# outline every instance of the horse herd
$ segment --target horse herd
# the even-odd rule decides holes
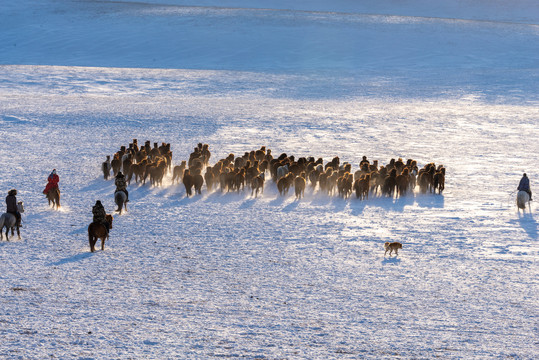
[[[415,160],[391,159],[387,165],[378,164],[378,160],[370,161],[364,155],[356,171],[352,171],[352,165],[336,157],[325,163],[322,158],[316,158],[312,156],[298,157],[284,153],[275,158],[270,150],[264,146],[237,156],[232,153],[210,165],[211,152],[208,144],[199,143],[191,153],[188,159],[173,167],[171,147],[169,143],[153,143],[153,148],[149,140],[139,147],[137,138],[127,146],[123,146],[111,157],[107,156],[101,167],[105,181],[109,179],[111,170],[116,177],[121,170],[125,174],[127,185],[133,181],[144,184],[149,180],[152,186],[162,186],[165,175],[172,173],[172,184],[183,182],[188,198],[194,194],[201,194],[204,183],[208,192],[218,188],[222,192],[251,190],[251,196],[257,197],[263,192],[268,174],[276,185],[280,195],[285,196],[293,186],[297,200],[304,197],[306,186],[326,194],[348,198],[355,192],[357,198],[363,200],[371,196],[402,197],[419,186],[420,192],[443,193],[445,182],[445,168],[440,164],[437,168],[434,163],[429,163],[420,168]],[[102,248],[109,233],[100,227],[89,226],[88,231],[92,252],[98,238],[102,239]],[[14,235],[15,222],[13,214],[4,213],[0,218],[0,230],[5,227],[7,238],[9,229]],[[115,193],[115,202],[118,206],[117,211],[121,213],[126,207],[126,194],[120,191]],[[58,208],[60,204],[60,191],[48,193],[47,199],[52,206]],[[112,226],[112,216],[106,215],[110,230]],[[24,212],[23,203],[19,202],[19,212]],[[20,233],[17,226],[17,232],[20,239]]]
[[[391,159],[387,165],[379,165],[377,160],[370,162],[365,155],[359,164],[359,169],[352,173],[352,165],[347,162],[341,162],[339,156],[324,164],[323,158],[307,157],[297,157],[283,153],[274,158],[272,151],[264,146],[237,156],[232,153],[210,165],[211,152],[208,144],[199,143],[190,154],[188,160],[181,161],[179,165],[172,167],[172,153],[170,144],[153,142],[153,148],[148,140],[140,148],[136,138],[127,147],[123,146],[111,157],[107,156],[101,167],[104,179],[109,180],[111,170],[115,177],[122,171],[128,184],[134,182],[144,184],[149,180],[152,186],[162,186],[165,175],[172,172],[172,184],[177,184],[181,181],[185,188],[187,197],[201,193],[205,183],[208,193],[218,188],[222,192],[241,192],[249,189],[255,198],[263,191],[268,174],[276,185],[280,195],[285,196],[293,186],[297,200],[304,196],[307,185],[329,195],[335,194],[347,199],[354,191],[357,198],[363,200],[371,196],[401,197],[414,190],[418,184],[421,193],[432,192],[442,193],[445,185],[445,167],[431,163],[419,168],[415,160],[409,159],[405,162],[401,159]],[[102,250],[109,231],[91,224],[88,229],[90,245],[92,253],[98,238],[102,239]],[[118,190],[115,194],[116,211],[121,213],[126,199],[120,199],[120,195],[126,195]],[[112,226],[112,216],[107,215],[110,229]]]
[[[137,138],[127,146],[123,146],[111,157],[107,156],[101,167],[105,181],[109,179],[111,170],[116,177],[121,170],[125,175],[127,184],[134,182],[144,184],[148,181],[154,186],[162,186],[164,177],[168,174],[172,175],[172,184],[177,184],[181,181],[185,188],[187,197],[202,193],[204,183],[208,192],[218,189],[222,192],[234,192],[251,191],[251,196],[257,197],[263,192],[268,175],[278,189],[280,196],[285,196],[293,186],[297,200],[304,196],[307,187],[325,194],[349,198],[354,193],[359,200],[367,200],[369,196],[386,197],[402,197],[418,188],[421,193],[443,193],[445,186],[445,167],[431,162],[420,168],[416,160],[391,159],[387,164],[383,165],[377,160],[369,161],[365,155],[360,162],[357,170],[353,171],[350,163],[341,161],[338,156],[325,163],[323,159],[311,156],[297,157],[283,153],[276,157],[264,146],[238,156],[232,153],[210,165],[211,152],[208,144],[199,143],[190,154],[188,160],[181,161],[179,165],[172,166],[172,153],[170,143],[153,143],[153,148],[149,140],[139,147]],[[91,225],[88,229],[91,248],[93,252],[97,239],[102,239],[102,249],[109,232]],[[13,215],[5,213],[0,218],[0,239],[2,228],[6,226],[6,238],[10,229],[14,235],[15,220]],[[125,192],[115,192],[115,202],[118,206],[116,211],[120,213],[125,206]],[[47,197],[50,205],[59,207],[59,191]],[[518,206],[523,209],[526,199],[519,199]],[[108,214],[106,220],[112,229],[112,216]],[[23,203],[19,202],[19,212],[24,212]]]
[[[357,198],[363,200],[371,196],[401,197],[414,190],[418,185],[421,193],[434,192],[442,193],[445,186],[445,169],[442,165],[436,166],[433,162],[419,168],[416,160],[391,159],[386,165],[379,164],[378,160],[370,161],[364,155],[356,171],[352,171],[352,165],[335,157],[330,161],[324,163],[323,159],[311,156],[297,157],[284,153],[275,158],[270,150],[264,146],[237,156],[232,153],[210,165],[211,152],[208,144],[199,143],[190,154],[188,160],[181,161],[179,165],[172,166],[172,151],[169,143],[153,143],[153,148],[150,141],[139,147],[137,138],[128,147],[122,146],[114,155],[111,161],[110,155],[102,165],[104,179],[109,179],[111,169],[115,176],[122,170],[129,185],[133,181],[144,184],[149,180],[152,186],[162,186],[165,175],[172,173],[172,184],[183,182],[188,197],[194,194],[201,194],[204,184],[208,192],[217,189],[223,192],[251,190],[251,196],[256,197],[263,192],[267,176],[271,177],[282,197],[293,187],[297,200],[303,197],[307,186],[323,193],[348,198],[355,192]]]

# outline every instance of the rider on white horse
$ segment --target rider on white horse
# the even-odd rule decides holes
[[[517,190],[527,192],[529,195],[529,201],[532,201],[532,193],[530,188],[529,179],[526,173],[524,173],[517,188]]]
[[[6,198],[7,211],[6,212],[11,214],[15,216],[16,218],[16,225],[20,227],[22,227],[20,223],[21,221],[21,215],[18,209],[17,204],[17,198],[16,200],[17,190],[13,189],[8,192],[8,196]]]
[[[115,179],[116,191],[123,191],[126,195],[126,201],[124,202],[129,202],[128,196],[127,185],[125,177],[121,171],[119,171]]]

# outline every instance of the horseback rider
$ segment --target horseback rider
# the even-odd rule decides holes
[[[528,178],[526,173],[524,173],[517,188],[517,190],[527,192],[529,195],[529,201],[532,201],[532,193],[530,187],[529,178]]]
[[[48,182],[43,192],[46,195],[52,190],[56,188],[58,188],[59,177],[56,172],[56,168],[55,170],[54,168],[48,177]]]
[[[116,191],[123,191],[126,195],[126,201],[124,202],[129,202],[128,196],[127,185],[125,177],[121,171],[119,171],[115,179]]]
[[[16,200],[17,190],[13,189],[8,192],[8,196],[6,198],[7,210],[6,212],[11,214],[15,216],[16,218],[16,225],[21,228],[21,215],[18,209],[17,204],[17,198]]]
[[[103,224],[106,228],[108,233],[109,229],[109,224],[106,220],[106,212],[100,200],[97,200],[95,204],[92,209],[93,217],[93,221],[94,223]]]

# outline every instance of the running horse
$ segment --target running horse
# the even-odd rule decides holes
[[[56,209],[60,208],[60,191],[58,187],[56,187],[47,192],[46,197],[50,207],[52,202],[52,208],[56,207]]]
[[[89,243],[91,252],[95,252],[95,245],[98,239],[101,239],[101,246],[102,244],[101,250],[105,250],[104,249],[105,240],[109,238],[109,232],[104,224],[100,223],[92,222],[88,227]],[[106,214],[105,220],[109,226],[109,230],[112,229],[112,225],[113,219],[112,215]]]
[[[119,212],[121,215],[123,210],[127,211],[127,206],[126,204],[127,196],[125,192],[121,190],[117,190],[114,194],[115,203],[117,206],[116,212]]]
[[[526,203],[530,204],[528,203],[530,202],[530,198],[529,194],[525,191],[518,191],[516,200],[517,206],[519,210],[521,209],[525,210],[526,208]]]
[[[3,213],[0,217],[0,240],[3,240],[3,236],[2,231],[5,226],[6,230],[6,240],[9,241],[8,233],[11,228],[12,237],[14,235],[14,230],[16,227],[17,234],[19,239],[21,239],[19,226],[16,223],[16,218],[14,214],[8,213]],[[24,213],[24,209],[23,202],[18,202],[17,205],[18,210],[21,214]]]

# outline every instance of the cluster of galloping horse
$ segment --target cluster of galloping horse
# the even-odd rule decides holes
[[[386,165],[379,164],[378,160],[370,161],[364,155],[357,170],[353,171],[350,163],[341,161],[339,157],[335,157],[330,161],[324,163],[323,159],[311,156],[297,157],[283,153],[274,158],[272,152],[264,146],[238,156],[231,154],[210,165],[211,152],[208,144],[199,143],[190,154],[188,160],[184,160],[172,168],[172,152],[169,143],[153,143],[153,149],[149,140],[140,149],[136,138],[128,147],[122,146],[112,159],[108,156],[102,167],[104,178],[107,179],[112,168],[115,176],[119,171],[124,171],[128,184],[133,180],[145,184],[148,177],[152,185],[161,187],[164,176],[172,170],[172,184],[182,182],[186,190],[186,195],[201,194],[204,183],[208,191],[218,188],[223,192],[250,190],[253,197],[263,192],[267,174],[271,177],[282,197],[293,187],[297,199],[303,196],[307,186],[326,194],[348,198],[355,192],[357,199],[366,199],[370,196],[402,197],[419,186],[420,192],[443,192],[445,185],[445,169],[442,165],[436,166],[433,162],[419,168],[416,160],[391,159]]]
[[[113,156],[112,161],[108,155],[106,161],[102,163],[102,169],[105,181],[109,178],[111,169],[115,177],[121,170],[126,178],[128,185],[135,176],[135,183],[141,182],[145,184],[148,177],[152,185],[162,185],[162,181],[166,171],[171,169],[172,161],[172,152],[170,149],[170,144],[162,143],[159,147],[157,142],[154,142],[152,149],[150,141],[146,141],[145,144],[139,147],[137,139],[133,139],[127,148],[123,145]]]
[[[419,169],[416,160],[409,159],[405,162],[401,159],[392,159],[387,165],[379,165],[377,159],[371,163],[365,155],[359,165],[359,169],[354,172],[350,163],[340,161],[339,156],[324,164],[323,158],[290,156],[284,153],[274,158],[270,150],[263,146],[259,149],[246,152],[241,156],[230,154],[225,158],[219,160],[212,166],[208,165],[209,156],[199,161],[197,156],[202,156],[202,149],[208,149],[207,145],[199,144],[199,149],[192,153],[188,162],[174,167],[174,178],[179,178],[183,171],[183,182],[186,188],[187,197],[191,195],[191,187],[195,186],[195,192],[200,193],[204,181],[209,191],[218,186],[221,191],[242,191],[247,187],[255,198],[263,189],[268,172],[281,195],[286,195],[292,186],[294,187],[296,198],[304,196],[305,188],[309,186],[329,195],[337,194],[345,198],[349,197],[354,191],[358,199],[367,199],[369,194],[389,196],[404,196],[418,185],[422,193],[438,191],[440,194],[445,188],[445,167],[430,163]],[[204,176],[200,173],[205,169]]]

